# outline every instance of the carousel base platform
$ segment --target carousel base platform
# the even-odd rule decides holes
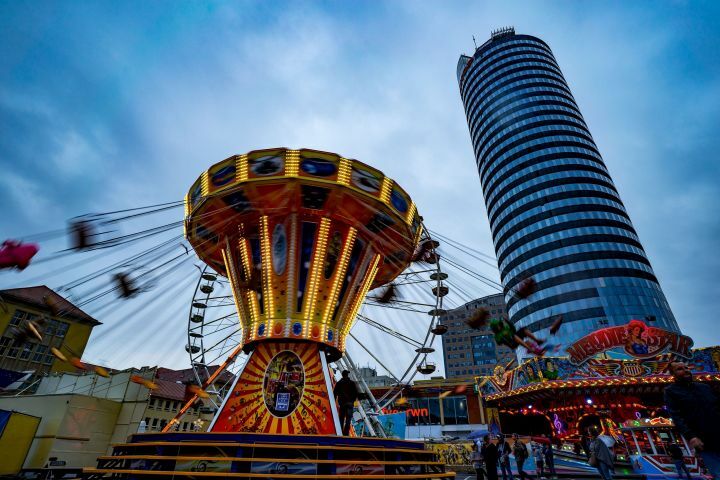
[[[134,434],[128,442],[114,446],[112,455],[99,457],[97,468],[84,468],[84,477],[90,479],[111,478],[134,479],[183,478],[282,479],[329,479],[340,478],[363,479],[403,479],[436,480],[456,477],[454,472],[446,472],[444,463],[438,461],[434,453],[425,449],[422,443],[398,440],[314,435],[286,435],[243,433],[175,433]]]

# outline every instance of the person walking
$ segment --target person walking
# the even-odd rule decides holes
[[[485,469],[488,480],[498,480],[497,470],[498,456],[498,450],[496,445],[490,441],[490,435],[484,435],[481,450],[481,454],[484,461]]]
[[[514,480],[510,463],[510,456],[512,453],[512,449],[506,438],[501,434],[499,438],[498,448],[499,462],[500,467],[503,480]]]
[[[543,455],[545,460],[545,463],[548,469],[549,473],[553,478],[557,476],[554,464],[554,455],[551,442],[543,445],[542,450]]]
[[[529,455],[526,445],[520,440],[518,434],[512,434],[513,442],[512,449],[515,459],[517,466],[518,474],[521,480],[524,480],[527,476],[523,469],[524,464]]]
[[[665,403],[672,419],[679,432],[685,437],[697,456],[701,457],[708,471],[716,478],[720,478],[720,438],[716,430],[720,424],[720,396],[708,385],[693,381],[692,373],[685,362],[677,361],[670,364],[669,369],[674,378],[674,382],[666,388],[664,393]]]
[[[353,416],[354,404],[358,397],[358,391],[356,385],[349,377],[349,371],[345,369],[342,373],[342,378],[336,384],[333,391],[334,396],[337,400],[339,419],[343,435],[348,437]]]
[[[612,480],[613,461],[611,453],[609,449],[599,436],[600,433],[598,428],[594,426],[590,428],[590,432],[592,439],[589,444],[590,456],[588,460],[588,464],[598,469],[599,474],[603,480]]]
[[[480,449],[477,444],[478,443],[473,443],[472,448],[473,452],[471,457],[472,465],[476,472],[476,480],[485,480],[484,460]]]
[[[539,444],[532,446],[533,454],[536,466],[536,475],[538,479],[545,477],[544,462],[544,456],[542,452],[542,448]]]
[[[691,476],[688,468],[684,461],[684,457],[683,453],[681,449],[676,443],[672,443],[667,450],[668,455],[670,456],[678,472],[678,478],[682,478],[684,472],[687,479],[691,480]]]

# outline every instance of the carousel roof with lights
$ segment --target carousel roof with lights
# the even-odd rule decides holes
[[[667,373],[668,365],[677,358],[669,352],[658,356],[644,359],[634,358],[624,359],[592,358],[579,365],[575,365],[566,357],[548,357],[528,359],[515,368],[506,371],[500,365],[493,375],[476,378],[481,395],[486,402],[493,404],[501,401],[504,406],[521,405],[542,400],[554,400],[563,401],[575,398],[583,399],[587,395],[593,395],[609,393],[628,395],[634,395],[646,393],[661,393],[665,386],[673,381],[672,376]],[[720,384],[720,346],[692,350],[692,358],[685,360],[692,370],[696,381]]]

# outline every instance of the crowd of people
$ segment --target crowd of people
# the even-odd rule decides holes
[[[690,368],[684,362],[676,361],[670,364],[669,371],[675,381],[665,389],[665,402],[675,426],[687,441],[693,452],[685,452],[679,444],[672,443],[667,446],[666,452],[676,467],[678,478],[692,478],[685,460],[686,453],[695,454],[701,462],[702,468],[712,478],[720,479],[720,441],[716,431],[720,423],[720,397],[708,385],[694,381]],[[495,443],[488,434],[484,436],[481,443],[473,445],[472,461],[478,479],[498,480],[498,468],[504,480],[515,480],[510,464],[510,455],[514,457],[517,468],[517,476],[522,480],[529,477],[524,470],[525,461],[532,455],[535,463],[537,478],[556,477],[553,452],[550,442],[531,442],[527,444],[520,440],[517,434],[512,434],[511,444],[506,436],[500,435]],[[614,473],[614,457],[613,448],[615,441],[611,436],[602,433],[598,427],[592,426],[575,445],[574,454],[587,458],[588,464],[597,469],[601,480],[612,480]]]
[[[522,480],[530,477],[524,469],[525,463],[532,453],[539,476],[544,478],[547,473],[552,478],[556,478],[556,474],[553,451],[550,442],[539,444],[531,444],[529,448],[527,444],[522,441],[517,434],[513,434],[511,437],[500,435],[496,442],[491,441],[491,435],[485,435],[480,444],[474,444],[472,459],[478,480],[498,480],[498,468],[503,480],[515,480],[510,462],[510,455],[514,457],[517,468],[517,476]],[[508,442],[509,437],[512,443]]]

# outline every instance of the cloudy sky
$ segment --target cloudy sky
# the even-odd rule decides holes
[[[5,239],[65,227],[65,219],[88,212],[108,211],[181,199],[199,173],[213,163],[236,153],[273,146],[329,150],[370,163],[400,182],[414,198],[429,227],[483,252],[492,253],[492,243],[455,74],[459,54],[473,52],[473,35],[482,44],[494,28],[513,24],[518,32],[540,36],[551,46],[609,168],[682,329],[701,346],[720,344],[720,330],[713,327],[720,300],[720,259],[716,254],[720,229],[720,51],[720,2],[451,2],[412,1],[314,2],[26,2],[0,1],[0,236]],[[39,270],[0,274],[0,288],[17,287],[37,278]],[[99,342],[87,354],[112,363],[128,363]],[[33,282],[57,286],[74,278],[63,274]],[[124,341],[137,332],[123,331],[113,341]]]

